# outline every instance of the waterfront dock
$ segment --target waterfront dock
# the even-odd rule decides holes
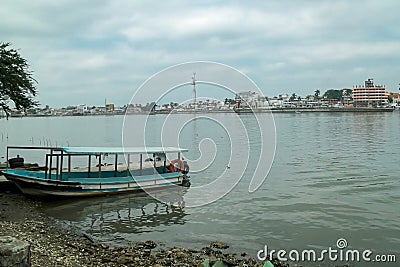
[[[345,108],[335,107],[331,107],[305,108],[297,107],[295,108],[283,108],[261,109],[257,109],[243,108],[235,109],[235,112],[240,114],[241,113],[264,113],[268,112],[277,113],[292,113],[313,112],[351,112],[355,113],[366,112],[393,112],[395,109],[391,107],[374,108],[366,107],[357,107]]]

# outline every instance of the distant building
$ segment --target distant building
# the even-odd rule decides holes
[[[108,103],[110,104],[106,104],[106,110],[109,111],[114,111],[115,109],[115,105],[112,103]]]
[[[389,97],[392,99],[392,104],[393,106],[400,105],[400,94],[398,93],[390,93]]]
[[[352,91],[353,105],[356,107],[377,107],[384,106],[388,105],[388,98],[389,94],[385,86],[379,85],[374,85],[373,79],[369,79],[362,85],[354,86]]]
[[[87,113],[88,111],[87,105],[85,104],[81,104],[76,107],[77,113],[82,114]]]
[[[127,106],[126,112],[127,114],[136,113],[140,113],[142,112],[142,108],[138,106],[129,106],[128,108]]]
[[[256,92],[249,91],[245,92],[241,92],[235,95],[236,108],[256,108],[254,109],[270,107],[270,105],[267,98],[263,96]]]

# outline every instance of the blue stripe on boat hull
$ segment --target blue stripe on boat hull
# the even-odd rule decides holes
[[[120,193],[137,191],[141,191],[144,189],[156,189],[162,187],[182,185],[182,176],[175,175],[171,178],[143,181],[122,181],[120,180],[115,183],[109,182],[101,183],[101,179],[94,179],[90,178],[86,179],[79,179],[82,181],[59,181],[39,179],[17,175],[9,173],[4,173],[4,174],[8,180],[13,181],[24,194],[35,196],[56,196],[73,197],[94,196]]]

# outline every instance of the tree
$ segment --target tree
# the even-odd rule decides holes
[[[327,90],[323,95],[323,99],[324,98],[332,100],[340,100],[345,97],[349,98],[350,96],[351,98],[352,90],[350,89],[344,88],[340,90],[332,89]]]
[[[320,90],[318,89],[316,90],[314,95],[317,100],[319,99],[320,94]]]
[[[6,114],[7,118],[9,117],[11,109],[9,105],[11,101],[17,110],[24,111],[30,108],[37,106],[38,102],[33,99],[38,94],[35,85],[37,82],[32,76],[32,71],[29,70],[29,66],[26,60],[19,55],[18,51],[9,48],[10,43],[2,43],[0,46],[0,106]]]
[[[224,104],[225,102],[226,106],[227,104],[231,105],[232,103],[232,105],[236,104],[236,100],[232,99],[225,98]]]
[[[331,100],[341,100],[342,96],[342,90],[330,89],[328,90],[324,93],[323,97]]]

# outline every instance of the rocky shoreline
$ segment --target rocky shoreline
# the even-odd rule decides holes
[[[10,184],[2,182],[0,186],[0,236],[12,236],[31,244],[31,266],[152,266],[157,267],[168,266],[264,266],[264,264],[243,253],[241,255],[224,253],[224,249],[229,245],[219,242],[215,242],[206,247],[199,249],[172,247],[150,241],[140,242],[123,247],[112,247],[107,244],[93,241],[90,236],[58,225],[53,219],[48,217],[40,211],[40,201],[27,198],[14,190]],[[271,266],[290,266],[286,263],[283,263],[273,260]]]

